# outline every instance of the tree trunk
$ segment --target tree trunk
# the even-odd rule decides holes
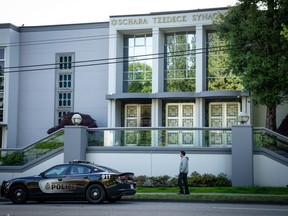
[[[271,130],[276,131],[276,109],[277,105],[275,104],[269,104],[271,105],[267,105],[266,118],[266,128],[270,129]]]

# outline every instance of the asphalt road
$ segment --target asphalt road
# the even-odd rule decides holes
[[[80,216],[89,216],[93,215],[102,216],[149,216],[153,215],[154,216],[201,216],[243,216],[241,215],[250,216],[276,216],[288,215],[288,205],[239,204],[206,203],[168,202],[156,202],[122,201],[115,203],[106,203],[95,205],[84,202],[51,202],[43,203],[29,202],[23,205],[15,205],[9,202],[0,202],[0,216]]]

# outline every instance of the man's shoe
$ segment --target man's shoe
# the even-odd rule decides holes
[[[178,192],[177,195],[183,195],[185,193],[182,193]]]
[[[187,195],[191,194],[190,193],[189,191],[188,193],[184,193]]]

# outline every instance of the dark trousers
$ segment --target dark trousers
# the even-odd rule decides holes
[[[187,173],[180,173],[178,179],[178,184],[180,188],[180,193],[184,193],[185,191],[185,194],[189,194],[190,193],[189,191],[187,179]],[[183,188],[183,184],[184,186],[184,191]]]

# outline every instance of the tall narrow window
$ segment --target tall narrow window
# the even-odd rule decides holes
[[[5,58],[4,53],[4,49],[2,48],[0,48],[0,122],[3,122],[3,116],[4,100],[4,67],[5,63],[4,56]]]
[[[4,118],[3,114],[4,112],[4,69],[5,63],[4,48],[0,48],[0,122],[3,122]],[[2,139],[2,135],[3,129],[4,128],[0,127],[0,148],[4,147],[3,146]]]
[[[241,90],[242,88],[241,79],[233,74],[232,72],[228,70],[229,62],[229,57],[227,51],[229,48],[225,42],[220,40],[219,35],[215,32],[209,32],[207,35],[207,73],[207,85],[209,91],[220,90]]]
[[[151,104],[126,104],[125,107],[125,127],[151,127]],[[129,130],[125,131],[124,145],[150,146],[151,144],[151,131],[152,130],[149,129],[145,130]]]
[[[178,33],[166,34],[165,39],[165,92],[188,92],[195,91],[195,87],[196,83],[195,81],[196,63],[196,58],[195,54],[196,48],[196,38],[195,33],[189,32],[176,32]]]
[[[73,111],[73,80],[74,76],[73,57],[74,59],[73,54],[69,53],[66,53],[62,54],[58,54],[57,57],[57,71],[56,92],[56,122],[59,123],[62,118],[68,113]]]
[[[193,103],[167,103],[166,106],[166,127],[193,127],[195,124],[195,104]],[[193,131],[187,131],[183,130],[179,131],[177,130],[168,130],[167,133],[167,137],[166,141],[167,145],[195,145],[195,132]]]
[[[143,35],[128,35],[124,36],[124,61],[123,84],[123,92],[134,93],[152,93],[152,36],[149,34],[145,34]]]
[[[238,102],[213,102],[209,103],[209,127],[232,127],[232,125],[236,125],[237,123],[237,118],[238,114],[240,111],[240,103]],[[231,131],[211,131],[210,134],[210,145],[219,145],[224,146],[233,144],[232,143],[232,136]]]

